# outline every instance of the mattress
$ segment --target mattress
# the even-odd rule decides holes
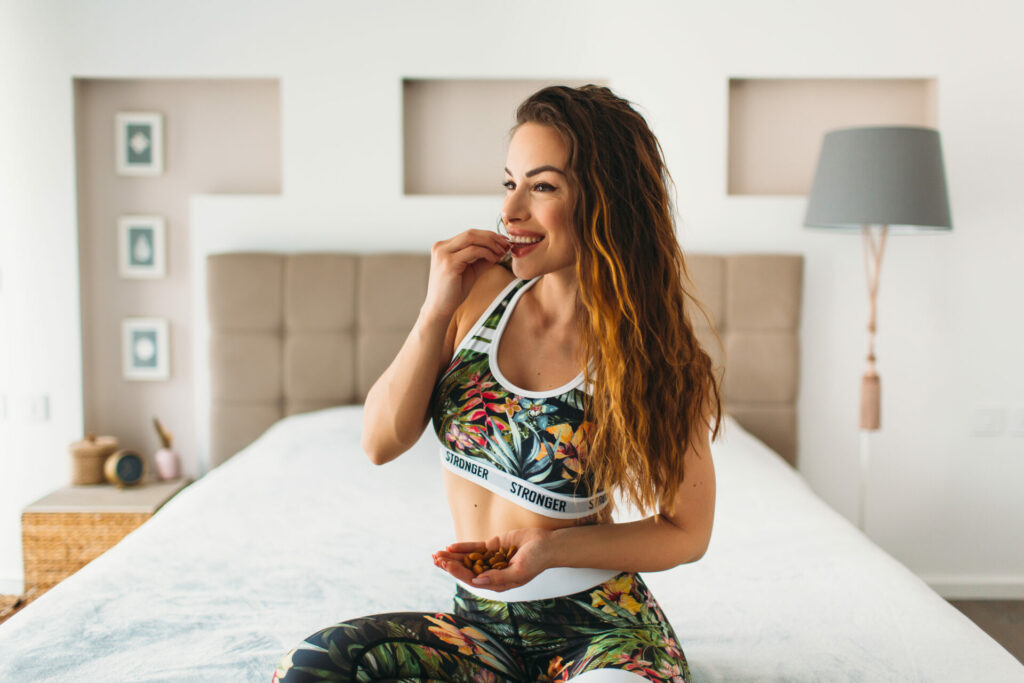
[[[390,611],[450,611],[455,581],[433,566],[430,553],[455,540],[444,492],[436,439],[428,429],[414,448],[386,466],[373,466],[360,448],[362,406],[343,406],[284,418],[249,446],[184,490],[120,543],[0,625],[0,681],[269,681],[279,659],[306,635],[344,619]],[[709,550],[699,562],[643,575],[680,638],[695,681],[1024,681],[1024,665],[813,493],[796,471],[727,415],[722,438],[712,445],[717,484],[716,522]],[[637,518],[628,508],[618,521]]]

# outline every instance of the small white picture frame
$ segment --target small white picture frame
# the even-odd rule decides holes
[[[161,318],[125,318],[122,322],[122,339],[123,377],[127,380],[156,381],[169,379],[170,374],[169,350],[170,346],[168,320]]]
[[[141,176],[155,176],[163,173],[164,159],[163,130],[163,115],[155,112],[117,112],[115,116],[115,147],[116,171],[118,175]]]
[[[125,278],[155,279],[166,277],[165,221],[163,217],[154,215],[126,215],[118,218],[118,258],[120,277]]]

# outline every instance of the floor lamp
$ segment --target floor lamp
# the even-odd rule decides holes
[[[880,379],[875,366],[874,341],[876,329],[876,307],[880,267],[888,233],[926,233],[952,230],[944,168],[938,131],[930,128],[903,126],[875,126],[832,130],[824,136],[803,224],[807,227],[862,234],[869,299],[868,344],[867,367],[861,383],[860,412],[860,463],[861,467],[858,526],[864,532],[866,487],[869,455],[869,433],[880,429]],[[877,242],[871,226],[881,226]]]

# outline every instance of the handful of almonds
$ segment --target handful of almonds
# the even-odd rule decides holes
[[[507,548],[500,548],[497,550],[489,550],[485,547],[480,548],[469,553],[463,558],[463,564],[477,576],[488,569],[502,569],[508,567],[508,562],[516,552],[517,547],[513,545]]]

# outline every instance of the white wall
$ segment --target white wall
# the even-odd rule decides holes
[[[856,520],[859,472],[858,391],[866,350],[867,302],[860,240],[801,229],[805,198],[725,196],[728,77],[937,77],[939,84],[939,117],[955,230],[940,237],[891,237],[881,275],[876,352],[883,386],[882,430],[873,436],[867,507],[867,535],[948,596],[1024,596],[1024,437],[972,437],[970,415],[978,403],[1024,403],[1021,308],[1024,207],[1014,199],[1024,182],[1024,145],[1018,124],[1024,117],[1024,55],[1012,49],[1024,12],[1018,3],[990,0],[957,6],[913,0],[830,3],[813,0],[782,2],[461,2],[172,2],[0,0],[0,393],[7,395],[9,419],[0,422],[0,592],[20,591],[19,509],[68,480],[67,444],[83,433],[71,82],[72,77],[279,77],[282,85],[283,193],[281,197],[201,198],[192,202],[192,221],[220,221],[226,244],[257,217],[263,242],[356,249],[421,249],[464,228],[492,226],[499,199],[402,197],[400,79],[404,77],[607,77],[612,88],[640,104],[663,145],[678,188],[682,245],[690,251],[800,251],[806,258],[800,409],[801,470],[817,493],[852,521]],[[22,406],[34,394],[50,395],[50,421],[27,422]]]

